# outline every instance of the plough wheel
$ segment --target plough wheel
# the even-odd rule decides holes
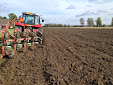
[[[6,55],[10,58],[11,58],[16,54],[10,49],[6,49],[5,51],[5,55]]]

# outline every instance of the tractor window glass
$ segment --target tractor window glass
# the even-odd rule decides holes
[[[23,20],[25,20],[25,15],[23,15]]]
[[[2,26],[0,26],[0,31],[2,28]]]
[[[35,16],[35,24],[39,24],[39,16]]]
[[[25,24],[29,24],[34,25],[34,16],[32,15],[26,15]]]

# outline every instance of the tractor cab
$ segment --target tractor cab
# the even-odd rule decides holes
[[[43,27],[40,23],[41,19],[43,23],[45,21],[41,18],[40,17],[40,16],[34,13],[27,12],[23,12],[21,16],[19,16],[19,18],[17,22],[15,24],[15,29],[20,29],[21,32],[23,32],[27,30],[31,30],[29,31],[33,32],[33,29],[41,29]]]
[[[40,16],[36,14],[32,13],[28,13],[24,12],[22,14],[24,15],[21,15],[19,20],[20,22],[25,24],[28,25],[35,25],[40,24]],[[43,18],[42,21],[43,22],[44,22]]]
[[[15,32],[15,37],[19,37],[17,38],[24,37],[22,38],[26,37],[26,38],[30,37],[28,38],[33,37],[38,37],[34,39],[37,39],[36,42],[38,40],[42,41],[43,35],[43,28],[41,27],[43,27],[40,22],[41,22],[41,19],[43,23],[44,21],[44,19],[43,19],[38,15],[34,13],[27,12],[23,12],[21,16],[19,16],[19,19],[12,20],[15,21],[14,25],[15,23],[15,27],[14,34]],[[41,38],[39,39],[37,38]]]

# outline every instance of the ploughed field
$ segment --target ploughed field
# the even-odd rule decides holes
[[[0,70],[0,85],[113,85],[113,29],[86,29],[62,28],[44,28],[44,31],[45,45],[41,46],[35,46],[34,52],[29,50],[25,53],[17,53],[13,58],[8,60],[3,64],[1,65]]]

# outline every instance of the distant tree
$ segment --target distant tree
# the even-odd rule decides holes
[[[18,17],[13,13],[9,13],[11,14],[8,14],[9,18],[10,21],[11,19],[11,21],[16,18]]]
[[[73,27],[80,27],[78,25],[74,25]]]
[[[66,25],[64,25],[64,27],[69,27]]]
[[[6,19],[8,18],[4,16],[2,19]]]
[[[96,27],[95,23],[93,26],[94,27]]]
[[[61,27],[64,27],[63,23],[62,25],[61,23]]]
[[[81,27],[83,27],[85,22],[84,19],[85,18],[80,18]]]
[[[87,23],[89,27],[93,27],[94,26],[94,22],[93,18],[88,18]]]
[[[68,27],[71,27],[69,24]]]
[[[102,27],[106,27],[106,24],[103,24]]]
[[[63,24],[58,24],[58,27],[64,27]]]
[[[52,24],[50,23],[47,25],[50,27],[52,27]]]
[[[49,24],[45,24],[44,27],[49,27]]]
[[[113,19],[112,17],[111,25],[113,28]]]
[[[97,27],[101,27],[102,25],[101,17],[98,17],[96,21],[96,23]]]
[[[0,19],[2,19],[2,16],[0,16]]]
[[[57,27],[59,25],[57,24],[53,24],[54,27]]]
[[[3,16],[5,17],[0,16],[0,19],[7,19],[7,17]]]
[[[50,24],[45,24],[44,27],[64,27],[63,24],[58,24],[48,23]]]

